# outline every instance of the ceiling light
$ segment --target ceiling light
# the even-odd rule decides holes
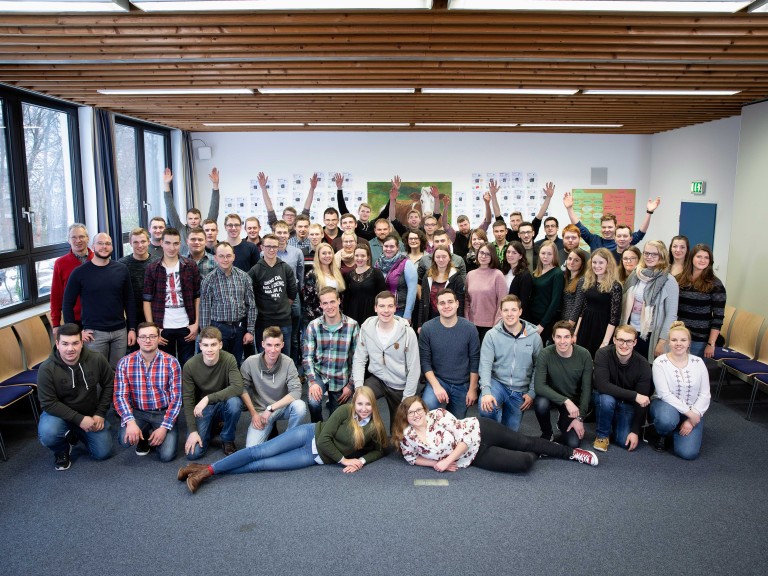
[[[628,96],[731,96],[741,92],[738,90],[613,90],[610,89],[606,90],[584,90],[582,93],[586,95],[605,95]]]
[[[511,123],[415,123],[415,126],[426,127],[495,127],[515,127],[519,124]]]
[[[182,89],[99,89],[98,93],[106,95],[222,95],[245,94],[253,94],[253,90],[242,88],[201,88],[197,89],[193,88],[189,89],[184,88]]]
[[[440,93],[453,94],[487,94],[510,95],[574,95],[579,89],[561,89],[529,88],[518,89],[508,88],[422,88],[421,92],[425,94],[436,94]]]
[[[456,10],[512,10],[523,11],[527,10],[548,11],[552,10],[565,11],[637,12],[688,12],[733,13],[738,11],[750,4],[752,0],[589,0],[448,0],[448,8]]]
[[[262,94],[330,94],[375,93],[389,94],[398,93],[415,93],[415,88],[259,88],[258,91]]]
[[[308,126],[321,126],[330,127],[339,126],[343,127],[368,126],[396,127],[407,127],[411,125],[408,123],[390,123],[368,122],[364,122],[360,123],[308,123]]]
[[[566,123],[524,123],[519,125],[522,127],[551,127],[574,128],[619,128],[623,127],[623,124],[588,124]]]
[[[247,122],[245,123],[203,123],[204,126],[211,127],[265,127],[272,126],[276,127],[297,126],[304,126],[304,123],[298,122]]]
[[[433,0],[132,0],[132,4],[147,12],[194,11],[269,10],[281,11],[298,10],[363,10],[384,9],[388,10],[401,9],[431,9]]]
[[[0,0],[0,12],[31,13],[40,13],[49,12],[56,13],[79,12],[127,12],[130,8],[128,0],[48,0],[44,1],[34,0]]]

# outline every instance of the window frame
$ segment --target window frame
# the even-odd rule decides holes
[[[5,139],[8,162],[8,176],[14,226],[16,249],[0,253],[0,269],[22,265],[22,301],[0,309],[0,318],[50,302],[49,292],[40,296],[36,268],[38,262],[62,256],[69,252],[70,247],[67,241],[45,246],[34,246],[32,222],[23,216],[22,210],[32,206],[28,175],[23,121],[23,105],[38,106],[66,114],[73,210],[75,222],[84,222],[85,215],[79,131],[78,105],[69,103],[5,86],[0,86],[0,104],[2,108],[5,128],[1,137]]]

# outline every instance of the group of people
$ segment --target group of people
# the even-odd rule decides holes
[[[370,205],[360,204],[357,218],[347,211],[340,174],[336,175],[338,208],[326,208],[322,226],[308,217],[317,180],[313,177],[302,213],[287,207],[278,220],[269,197],[267,175],[258,174],[272,232],[261,236],[261,222],[248,218],[229,213],[224,219],[228,240],[218,241],[219,172],[212,169],[213,194],[208,220],[191,208],[183,225],[172,202],[170,169],[164,175],[169,226],[161,217],[130,233],[131,255],[112,261],[112,240],[106,233],[96,235],[90,248],[87,230],[79,223],[69,227],[70,252],[55,263],[50,315],[57,344],[39,372],[40,441],[54,452],[56,470],[70,468],[72,447],[82,441],[96,460],[110,456],[113,441],[105,415],[112,405],[121,423],[117,441],[144,456],[154,448],[163,462],[177,457],[177,421],[183,407],[187,431],[183,449],[189,461],[201,458],[218,433],[225,458],[209,466],[192,463],[178,472],[193,492],[212,475],[337,463],[352,473],[383,455],[388,437],[376,401],[385,398],[392,444],[408,462],[448,472],[471,464],[495,471],[525,472],[540,454],[597,465],[596,453],[580,448],[585,435],[584,418],[594,412],[597,423],[593,449],[605,452],[611,442],[635,451],[648,416],[659,434],[653,447],[690,459],[699,456],[710,381],[702,358],[711,357],[724,315],[725,289],[714,274],[711,248],[674,237],[670,254],[662,241],[647,241],[642,252],[632,246],[643,238],[660,198],[648,201],[646,215],[637,233],[603,214],[600,235],[592,234],[577,218],[570,193],[563,197],[571,222],[560,231],[556,218],[544,217],[556,187],[548,182],[543,205],[530,223],[513,211],[507,227],[497,200],[498,185],[492,180],[485,195],[486,219],[474,230],[466,216],[458,216],[456,231],[439,214],[411,210],[401,223],[394,212],[401,179],[393,177],[389,203],[374,220]],[[524,411],[533,408],[542,436],[532,439],[518,433]],[[245,448],[235,446],[235,428],[244,409],[250,416]],[[479,418],[467,418],[467,409],[477,403]],[[448,200],[432,187],[436,207]],[[287,429],[275,437],[278,420],[287,420]],[[557,435],[551,421],[551,408],[557,409]],[[544,239],[535,239],[543,223]],[[493,242],[485,232],[492,223]]]

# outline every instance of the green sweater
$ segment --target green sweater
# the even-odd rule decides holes
[[[343,458],[364,458],[367,465],[383,456],[383,448],[376,438],[375,429],[372,418],[363,428],[365,442],[362,448],[356,449],[354,445],[353,433],[349,425],[353,412],[353,407],[350,403],[336,409],[326,422],[317,422],[315,432],[316,445],[320,456],[325,464],[336,464]]]
[[[547,398],[557,405],[562,405],[566,399],[570,399],[579,407],[580,415],[587,415],[590,397],[593,367],[591,355],[587,349],[574,344],[572,355],[567,358],[561,357],[557,352],[555,345],[550,345],[541,352],[536,360],[536,366],[534,378],[535,392],[537,396],[542,396]]]
[[[189,434],[197,431],[196,420],[194,414],[194,406],[207,395],[210,404],[225,401],[232,397],[239,396],[243,393],[243,381],[234,356],[227,352],[222,350],[218,362],[212,366],[208,366],[204,363],[202,353],[196,355],[184,364],[182,371],[182,397],[185,416]]]

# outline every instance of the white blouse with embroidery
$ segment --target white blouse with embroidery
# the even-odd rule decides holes
[[[464,468],[469,466],[477,454],[480,444],[480,430],[477,418],[467,418],[460,420],[443,408],[430,411],[427,415],[427,421],[426,442],[422,441],[414,429],[410,426],[406,427],[400,446],[401,452],[407,462],[413,465],[418,456],[437,461],[441,460],[449,455],[460,442],[464,442],[468,447],[467,451],[455,461],[458,468]]]

